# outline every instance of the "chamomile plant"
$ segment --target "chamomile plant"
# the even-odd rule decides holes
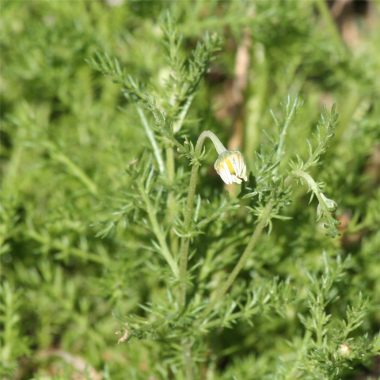
[[[125,324],[128,340],[141,339],[158,339],[170,358],[161,369],[162,373],[172,373],[188,379],[199,378],[201,369],[214,365],[207,358],[207,339],[217,331],[247,321],[257,313],[263,317],[268,313],[283,315],[282,307],[294,296],[291,275],[285,280],[272,280],[276,275],[257,273],[261,253],[273,228],[280,229],[292,219],[291,211],[305,194],[311,194],[309,212],[315,214],[314,223],[317,233],[337,238],[338,234],[335,212],[337,205],[324,191],[324,185],[312,174],[313,168],[321,164],[322,158],[333,138],[338,116],[335,106],[329,111],[323,110],[314,132],[304,143],[308,150],[293,148],[289,137],[293,123],[303,105],[298,97],[287,97],[279,114],[272,113],[272,121],[278,129],[256,153],[252,152],[254,164],[248,168],[241,152],[227,149],[215,132],[198,127],[199,135],[193,143],[182,129],[199,86],[199,79],[221,46],[217,37],[205,35],[188,60],[173,59],[170,76],[161,88],[149,93],[131,77],[125,75],[120,62],[100,53],[92,62],[92,66],[121,85],[122,92],[136,105],[151,148],[151,160],[137,160],[138,179],[132,181],[133,195],[128,212],[122,216],[128,219],[132,230],[147,216],[144,228],[151,231],[154,237],[153,248],[164,260],[151,265],[166,265],[172,276],[164,276],[163,294],[142,306],[145,316],[120,315]],[[219,185],[219,194],[208,198],[202,195],[198,185],[206,171],[201,168],[207,166],[206,151],[210,151],[208,144],[212,147],[210,155],[215,155],[214,170],[226,185],[240,186],[240,194],[236,199]],[[167,31],[173,26],[170,21],[164,29],[170,37],[166,43],[172,56],[178,58],[179,40]],[[167,93],[168,102],[160,102],[158,93]],[[159,222],[167,220],[168,215],[175,216],[175,221]],[[252,278],[247,277],[247,270],[253,271]],[[276,287],[276,294],[271,295],[271,287]],[[183,170],[180,163],[188,161]],[[130,216],[138,211],[139,218]],[[222,246],[215,243],[222,238]],[[208,169],[208,177],[214,172]],[[244,289],[244,282],[249,290]]]
[[[1,98],[0,171],[0,377],[9,380],[74,378],[122,380],[343,379],[376,376],[375,359],[379,351],[379,203],[378,151],[380,110],[379,105],[379,30],[365,32],[360,49],[352,51],[342,42],[325,1],[158,1],[28,2],[3,1],[0,27],[2,70],[0,77]]]

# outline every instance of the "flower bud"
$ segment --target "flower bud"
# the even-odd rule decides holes
[[[351,351],[351,349],[348,344],[344,343],[340,345],[338,351],[339,355],[343,357],[348,357],[350,355]]]
[[[239,184],[243,181],[241,180],[247,181],[246,166],[242,154],[238,151],[226,151],[220,153],[220,154],[214,165],[215,170],[226,184],[238,183]]]

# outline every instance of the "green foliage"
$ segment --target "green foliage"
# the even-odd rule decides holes
[[[379,77],[380,61],[378,24],[364,30],[360,49],[351,49],[344,44],[323,1],[192,2],[92,1],[3,1],[0,23],[1,64],[0,197],[0,376],[5,379],[62,379],[78,377],[93,379],[351,379],[372,374],[374,361],[379,354],[380,236],[379,144],[380,138]],[[244,136],[240,143],[250,176],[240,187],[226,188],[212,168],[217,156],[209,141],[197,140],[203,130],[212,130],[226,145],[240,122]],[[229,106],[237,77],[235,60],[243,38],[250,35],[248,54],[250,61],[240,105]]]

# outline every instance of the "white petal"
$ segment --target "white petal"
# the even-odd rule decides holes
[[[243,160],[241,157],[240,162],[240,173],[242,176],[245,171],[245,165]]]
[[[240,178],[242,172],[244,168],[244,164],[241,156],[239,154],[238,159],[238,174]]]
[[[225,182],[229,184],[233,183],[233,178],[229,170],[229,168],[227,164],[227,163],[224,162],[223,165],[223,167],[226,173],[226,175],[228,178],[228,182]]]
[[[218,158],[214,165],[215,169],[225,183],[228,184],[236,183],[241,184],[242,180],[247,181],[246,168],[242,154],[238,151],[226,151],[221,154]]]
[[[244,179],[246,181],[248,180],[247,177],[245,164],[242,171],[242,172],[240,176],[240,178]]]
[[[224,166],[222,165],[218,167],[217,170],[218,173],[224,182],[228,184],[229,182],[229,172],[225,170]]]
[[[245,164],[241,156],[239,161],[240,165],[238,176],[246,181],[247,181],[246,168]]]
[[[222,171],[218,171],[218,173],[222,179],[226,184],[229,184],[229,180],[228,173],[225,172],[225,170],[220,170]]]
[[[233,182],[240,184],[241,184],[242,180],[236,176],[235,175],[231,176],[233,177]]]
[[[237,174],[238,172],[238,164],[236,154],[235,154],[231,156],[230,161],[235,173]]]

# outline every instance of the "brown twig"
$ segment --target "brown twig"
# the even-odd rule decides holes
[[[234,74],[234,79],[231,90],[231,111],[233,123],[232,128],[233,132],[228,144],[229,149],[234,150],[242,146],[243,136],[243,118],[244,96],[248,83],[248,77],[250,62],[251,32],[247,27],[244,31],[241,43],[237,48]]]
[[[343,11],[346,6],[351,0],[335,0],[331,8],[331,13],[333,17],[335,20],[339,18],[341,15]]]

